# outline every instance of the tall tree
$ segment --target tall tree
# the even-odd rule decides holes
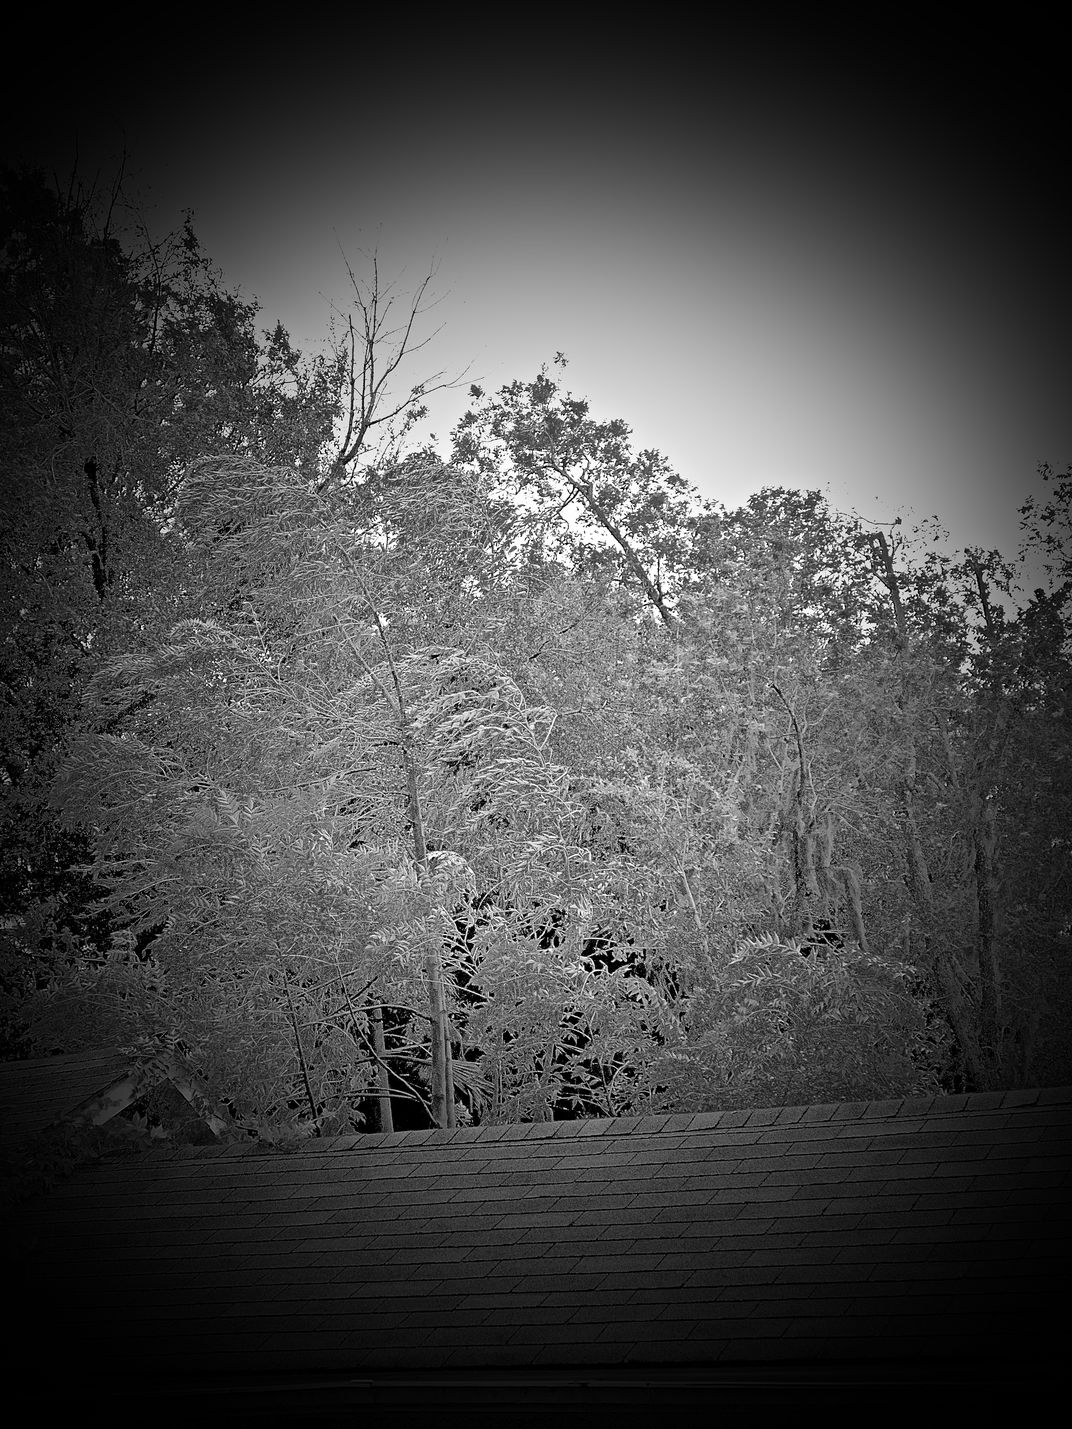
[[[500,488],[513,492],[534,517],[533,548],[540,558],[567,552],[574,565],[610,569],[624,585],[637,591],[668,627],[672,623],[676,573],[682,565],[681,546],[687,535],[685,516],[691,505],[688,485],[657,451],[633,452],[629,427],[620,419],[601,423],[590,416],[588,403],[564,390],[544,367],[533,382],[514,382],[489,399],[477,385],[470,389],[476,405],[459,422],[454,435],[454,461],[493,478]],[[567,360],[559,353],[554,364],[563,370]]]
[[[134,240],[125,248],[114,230],[121,194],[104,205],[76,185],[59,193],[35,173],[5,171],[0,180],[0,456],[5,474],[0,499],[0,910],[5,968],[16,993],[55,957],[65,956],[81,937],[106,937],[106,927],[87,909],[80,842],[57,828],[47,809],[47,791],[56,755],[88,681],[101,661],[124,649],[150,647],[180,616],[191,614],[186,554],[169,529],[176,488],[189,461],[207,449],[255,450],[275,460],[315,466],[324,440],[333,430],[338,394],[328,365],[302,361],[279,326],[262,347],[253,326],[257,308],[225,290],[189,227],[159,243]]]
[[[320,1129],[361,1099],[377,1059],[373,1011],[409,1009],[432,1026],[430,1109],[443,1125],[452,1115],[448,1012],[457,1013],[456,975],[479,981],[479,1008],[468,1019],[487,1061],[492,1026],[500,1039],[485,1073],[457,1064],[471,1091],[513,1105],[538,1061],[550,1073],[566,993],[597,1010],[577,958],[589,862],[571,835],[575,816],[564,773],[547,756],[545,719],[496,662],[469,649],[407,642],[406,568],[415,582],[434,552],[431,538],[419,547],[394,539],[406,502],[386,524],[382,500],[364,524],[291,473],[232,459],[202,462],[187,480],[178,517],[201,575],[204,618],[180,623],[159,647],[106,663],[90,686],[85,730],[73,743],[56,794],[66,819],[94,834],[94,873],[125,936],[104,961],[108,981],[117,959],[132,977],[128,939],[158,927],[142,976],[161,992],[157,1012],[197,1050],[207,1074],[249,1116],[258,1099],[276,1117],[300,1114]],[[85,975],[58,981],[41,1002],[39,1029],[85,1021]],[[577,931],[541,948],[531,920],[537,904],[568,911]],[[491,896],[467,951],[447,961],[478,882]],[[249,1079],[273,1069],[271,1090]],[[470,509],[462,479],[455,500]],[[451,545],[449,522],[437,539]]]

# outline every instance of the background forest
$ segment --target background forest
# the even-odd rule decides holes
[[[1049,500],[1024,505],[1020,552],[948,551],[938,531],[878,527],[831,509],[819,493],[766,488],[735,511],[699,497],[657,451],[634,451],[626,423],[601,418],[567,388],[565,358],[492,394],[474,386],[447,458],[410,440],[441,373],[414,387],[401,381],[402,362],[420,349],[425,286],[405,302],[369,271],[322,353],[309,359],[221,282],[189,226],[163,243],[118,239],[89,197],[8,172],[0,199],[0,449],[3,463],[0,627],[0,971],[4,1057],[118,1044],[142,1056],[176,1045],[237,1124],[269,1139],[366,1127],[713,1109],[1045,1084],[1070,1080],[1072,761],[1072,473],[1047,472]]]

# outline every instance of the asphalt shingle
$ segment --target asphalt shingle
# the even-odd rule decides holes
[[[340,1138],[291,1153],[252,1154],[229,1145],[106,1157],[18,1209],[14,1222],[24,1276],[47,1305],[63,1307],[57,1334],[76,1339],[103,1316],[121,1324],[125,1351],[146,1375],[180,1376],[216,1370],[253,1379],[280,1372],[374,1374],[414,1367],[691,1366],[972,1356],[1032,1355],[1053,1335],[1072,1175],[1072,1092],[1047,1091],[627,1120]]]

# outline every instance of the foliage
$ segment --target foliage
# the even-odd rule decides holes
[[[13,406],[2,440],[19,481],[6,512],[0,744],[6,802],[3,980],[28,1016],[39,1047],[175,1034],[242,1124],[273,1140],[357,1124],[383,1080],[434,1118],[520,1119],[884,1096],[1067,1077],[1070,907],[1069,473],[1024,510],[1025,551],[1018,566],[994,552],[946,553],[936,529],[871,528],[812,493],[764,489],[735,512],[701,500],[656,452],[634,452],[625,422],[599,420],[547,370],[475,402],[454,433],[452,461],[405,443],[429,386],[390,395],[425,289],[393,331],[375,279],[327,359],[308,364],[279,329],[256,340],[252,307],[225,293],[190,234],[133,258],[88,213],[27,186],[22,220],[6,234],[3,355]],[[1041,558],[1046,585],[1016,606],[1024,559]],[[66,310],[93,287],[92,332]],[[9,1047],[25,1047],[25,1029],[9,1018]]]
[[[77,186],[58,194],[33,172],[3,173],[0,236],[0,457],[4,470],[0,507],[0,912],[36,983],[83,937],[104,949],[109,929],[91,907],[80,835],[58,829],[47,795],[66,730],[77,721],[81,693],[101,663],[122,652],[149,648],[182,616],[192,614],[186,554],[170,527],[175,490],[191,460],[206,449],[254,451],[313,470],[336,419],[338,378],[324,362],[305,363],[278,325],[261,346],[255,331],[256,306],[226,292],[189,226],[156,244],[143,237],[126,249],[113,230],[120,195],[107,211]]]
[[[590,416],[588,402],[562,390],[544,366],[534,382],[513,382],[489,400],[478,386],[470,389],[477,405],[463,417],[454,434],[454,460],[458,465],[495,478],[497,485],[520,498],[532,516],[532,551],[540,560],[565,558],[585,572],[612,572],[626,587],[638,590],[668,624],[672,618],[673,575],[682,569],[691,507],[688,486],[657,451],[632,452],[629,428],[623,421],[597,422]],[[563,370],[567,360],[558,353],[555,364]]]
[[[857,950],[828,948],[810,957],[800,943],[783,943],[769,936],[743,941],[725,963],[714,970],[693,1002],[689,1013],[690,1035],[683,1049],[670,1052],[661,1070],[673,1102],[709,1111],[747,1105],[779,1105],[871,1099],[937,1092],[948,1051],[948,1032],[941,1026],[928,1025],[928,1004],[911,990],[916,970],[894,960],[868,957]]]

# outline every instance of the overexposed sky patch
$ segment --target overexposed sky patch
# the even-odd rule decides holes
[[[904,49],[894,35],[850,40],[813,25],[778,42],[745,33],[630,43],[614,36],[548,36],[491,49],[452,38],[362,50],[357,32],[332,48],[288,35],[191,57],[193,82],[185,88],[174,56],[170,104],[132,83],[100,84],[97,104],[22,127],[22,157],[64,165],[77,129],[81,154],[106,168],[122,145],[160,231],[192,207],[199,235],[230,283],[261,299],[266,326],[280,316],[300,346],[315,346],[347,288],[339,244],[362,273],[362,250],[379,249],[382,272],[410,291],[437,260],[440,301],[428,325],[444,327],[408,377],[465,367],[487,388],[532,375],[560,349],[570,358],[567,380],[600,417],[622,417],[703,492],[732,506],[766,484],[827,488],[836,505],[874,519],[938,514],[959,542],[1015,549],[1018,505],[1037,484],[1036,464],[1072,461],[1067,332],[1071,286],[1063,249],[1062,124],[1053,47],[1037,30],[961,38],[955,54]],[[467,403],[463,391],[434,397],[429,427],[443,439]]]

